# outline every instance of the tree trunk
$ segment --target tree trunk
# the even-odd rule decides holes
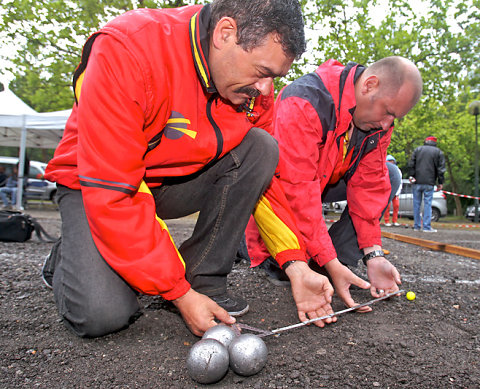
[[[454,193],[458,193],[458,189],[454,176],[452,169],[452,167],[447,153],[445,153],[445,157],[447,168],[449,173],[449,177],[451,184],[452,190]],[[458,196],[454,196],[455,206],[456,206],[457,216],[461,216],[463,215],[463,211],[460,199]]]

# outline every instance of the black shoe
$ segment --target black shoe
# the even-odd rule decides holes
[[[45,257],[44,262],[42,269],[42,279],[45,284],[48,288],[52,289],[53,283],[53,278],[55,267],[57,266],[59,258],[60,258],[60,254],[59,250],[61,241],[59,238],[54,244],[52,248],[50,253]]]
[[[236,296],[232,296],[227,293],[221,295],[215,296],[211,296],[210,298],[223,308],[232,316],[236,317],[241,316],[247,313],[249,309],[249,305],[243,298]]]
[[[282,270],[276,261],[272,257],[268,257],[265,261],[261,263],[260,267],[264,270],[267,275],[267,279],[273,284],[277,286],[290,286],[290,281],[284,270]]]

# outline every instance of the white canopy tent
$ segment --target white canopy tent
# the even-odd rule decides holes
[[[20,147],[19,158],[18,179],[17,196],[17,207],[21,208],[23,192],[23,176],[25,161],[25,152],[27,147],[34,148],[56,148],[62,137],[64,128],[71,111],[72,110],[68,110],[44,113],[38,113],[26,104],[11,91],[7,88],[0,92],[0,146],[7,146]]]

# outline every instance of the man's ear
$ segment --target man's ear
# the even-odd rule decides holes
[[[222,48],[225,44],[229,44],[233,43],[236,44],[237,38],[237,26],[236,22],[233,18],[229,17],[222,17],[218,22],[216,26],[213,31],[212,38],[212,43],[214,47],[218,49]]]
[[[379,87],[379,80],[377,76],[375,75],[371,75],[368,77],[363,81],[362,90],[361,89],[362,94],[366,94],[371,92],[375,90]]]

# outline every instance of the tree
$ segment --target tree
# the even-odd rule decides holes
[[[2,3],[0,30],[5,32],[5,43],[14,43],[18,50],[15,56],[11,59],[13,66],[8,70],[17,76],[11,83],[11,88],[19,97],[38,111],[51,111],[70,108],[73,102],[73,94],[71,89],[72,75],[80,59],[81,49],[87,37],[112,18],[133,8],[146,7],[175,7],[195,2],[174,0],[161,1],[147,0],[134,1],[120,0],[108,0],[100,2],[92,0],[69,1],[63,0],[40,0],[35,1],[13,0]]]
[[[396,122],[389,153],[395,156],[403,172],[407,171],[407,162],[414,148],[422,144],[425,136],[434,135],[439,138],[439,145],[447,156],[447,187],[457,193],[472,193],[473,160],[472,127],[468,125],[467,103],[478,97],[479,64],[480,60],[479,39],[479,1],[427,0],[415,2],[396,0],[385,1],[382,16],[375,18],[372,11],[381,3],[374,0],[321,0],[307,3],[306,16],[308,28],[317,32],[314,51],[310,54],[314,63],[320,63],[329,58],[336,58],[342,62],[353,61],[367,65],[385,56],[400,55],[411,59],[420,69],[424,83],[424,93],[422,99],[407,117]],[[457,213],[462,214],[461,202],[456,200]]]
[[[385,56],[400,55],[411,59],[420,69],[424,82],[424,94],[418,105],[403,119],[397,120],[389,152],[394,155],[403,171],[412,152],[429,134],[439,137],[439,145],[446,154],[448,167],[446,189],[458,193],[473,193],[473,126],[466,110],[469,102],[480,99],[480,39],[480,0],[423,0],[417,1],[393,0],[302,0],[308,36],[312,36],[307,53],[292,68],[287,77],[274,82],[277,92],[287,83],[307,72],[313,71],[318,64],[329,58],[335,58],[342,62],[353,61],[367,65]],[[91,0],[72,2],[62,0],[37,1],[11,0],[1,6],[3,17],[0,28],[11,41],[19,42],[20,48],[13,60],[17,76],[11,88],[23,99],[39,111],[68,108],[72,105],[71,75],[79,60],[81,47],[87,36],[113,17],[134,7],[174,7],[188,3],[201,3],[205,1],[132,1],[110,0],[101,3]],[[457,213],[461,214],[461,201],[456,203]]]

